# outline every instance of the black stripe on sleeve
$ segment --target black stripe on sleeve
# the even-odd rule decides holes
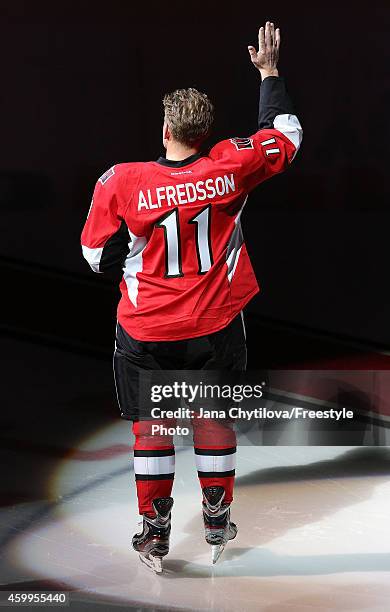
[[[260,88],[259,113],[258,118],[258,129],[272,129],[274,120],[278,115],[285,114],[295,114],[292,102],[287,92],[284,79],[280,77],[269,76],[262,81]]]
[[[233,454],[236,452],[236,447],[230,447],[232,448],[218,449],[206,449],[194,448],[195,453],[196,455],[211,456],[221,456]]]
[[[130,237],[126,223],[122,220],[121,224],[118,230],[108,239],[103,248],[102,254],[99,266],[99,271],[104,273],[109,272],[114,273],[119,271],[123,266],[126,258],[129,253],[129,247]]]

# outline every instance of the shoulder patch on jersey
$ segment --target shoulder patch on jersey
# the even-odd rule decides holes
[[[234,144],[237,150],[252,149],[254,148],[253,144],[253,140],[250,138],[241,138],[238,137],[230,139],[230,143]]]
[[[108,170],[98,179],[101,183],[103,186],[115,173],[115,165]]]

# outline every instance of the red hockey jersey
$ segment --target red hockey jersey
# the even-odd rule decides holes
[[[179,162],[164,159],[143,163],[124,163],[115,165],[102,176],[97,183],[88,217],[82,233],[83,254],[95,272],[101,272],[120,260],[124,272],[120,286],[122,296],[118,308],[118,321],[133,338],[146,341],[161,341],[185,339],[212,333],[226,326],[259,290],[242,235],[240,217],[250,191],[269,177],[284,170],[293,159],[301,142],[301,127],[295,115],[283,114],[274,116],[272,128],[260,130],[248,138],[232,138],[219,143],[206,155],[198,154]]]

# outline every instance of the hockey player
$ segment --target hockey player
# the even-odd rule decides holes
[[[281,33],[269,21],[259,31],[259,50],[248,46],[251,61],[261,74],[258,130],[249,137],[226,139],[207,151],[202,148],[213,124],[213,107],[207,96],[192,88],[179,90],[164,96],[163,142],[167,155],[153,162],[116,164],[97,181],[89,214],[82,235],[83,253],[94,271],[101,273],[120,264],[123,271],[114,357],[115,380],[121,416],[133,421],[134,444],[134,468],[140,514],[143,518],[143,531],[133,537],[133,546],[145,562],[158,572],[162,570],[161,559],[168,553],[175,455],[171,437],[150,435],[150,421],[139,420],[138,376],[147,370],[243,370],[246,366],[246,348],[242,309],[259,290],[242,235],[240,217],[249,192],[265,180],[286,169],[295,157],[301,142],[302,130],[277,69]],[[236,441],[234,431],[228,428],[218,438],[213,429],[217,425],[198,423],[194,430],[195,457],[203,496],[203,512],[206,540],[212,547],[212,560],[216,561],[228,540],[235,537],[237,529],[230,519],[235,469]]]

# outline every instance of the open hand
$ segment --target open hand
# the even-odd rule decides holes
[[[280,29],[278,28],[275,30],[273,22],[266,22],[265,28],[263,27],[260,28],[258,37],[259,43],[259,51],[257,52],[254,46],[248,46],[248,49],[252,63],[261,73],[263,79],[267,76],[278,76],[277,64],[279,57],[280,39]]]

